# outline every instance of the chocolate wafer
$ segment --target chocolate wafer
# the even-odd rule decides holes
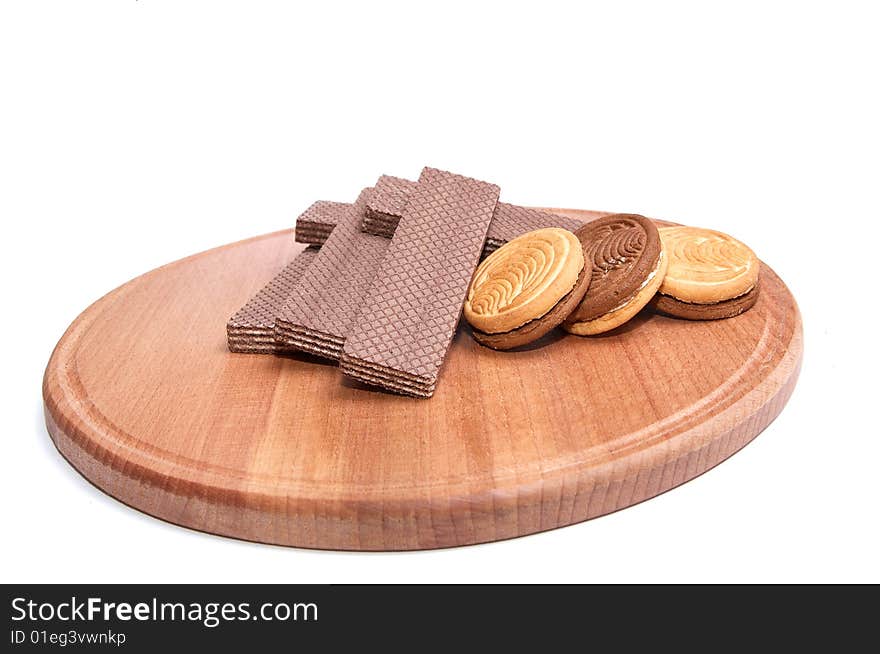
[[[497,186],[430,168],[424,168],[416,188],[411,193],[398,228],[363,300],[363,308],[343,348],[341,367],[344,374],[370,384],[414,396],[429,397],[433,394],[440,369],[456,328],[469,283],[478,262],[499,195]]]
[[[582,225],[582,221],[535,209],[499,202],[495,208],[495,214],[490,225],[482,255],[486,257],[508,241],[528,232],[547,227],[560,227],[573,231]],[[418,183],[384,174],[379,180],[367,204],[363,222],[363,231],[390,239],[396,230],[410,193]],[[325,211],[301,216],[296,223],[296,240],[301,243],[321,244],[327,239],[339,216]],[[612,214],[606,211],[587,212],[598,218]],[[381,187],[381,192],[377,200],[373,199]]]
[[[581,221],[529,208],[498,202],[488,230],[483,256],[486,256],[505,243],[527,232],[550,227],[559,227],[573,231],[583,225]],[[375,192],[368,201],[363,226],[364,231],[389,238],[393,236],[409,200],[410,195],[417,186],[416,182],[396,177],[383,175],[377,183]]]
[[[311,264],[318,252],[318,246],[309,246],[295,257],[288,265],[231,317],[227,324],[228,349],[233,352],[258,353],[272,353],[278,351],[274,334],[276,312],[281,308],[305,271]]]
[[[316,201],[297,218],[295,226],[295,241],[300,242],[319,245],[326,241],[337,222],[351,210],[351,204],[338,202],[324,201]]]
[[[275,338],[284,347],[303,351],[334,360],[339,360],[343,345],[360,308],[362,295],[368,289],[374,273],[390,243],[388,239],[365,233],[360,229],[370,189],[365,189],[354,204],[349,206],[338,220],[317,255],[290,294],[286,302],[277,313],[275,321]]]
[[[571,231],[575,231],[583,225],[582,221],[526,207],[499,202],[496,209],[487,237],[487,254],[524,233],[550,227],[558,227]]]
[[[391,238],[407,205],[410,192],[417,186],[416,182],[397,177],[386,175],[382,175],[377,182],[373,192],[368,200],[363,223],[363,230],[370,233]]]

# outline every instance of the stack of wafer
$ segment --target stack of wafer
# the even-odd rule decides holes
[[[317,255],[319,249],[315,246],[310,246],[301,252],[274,278],[229,319],[227,326],[228,349],[233,352],[252,353],[273,353],[286,348],[275,339],[275,321],[278,310],[287,301],[303,274]]]
[[[328,239],[334,227],[340,219],[346,215],[351,208],[350,204],[338,202],[317,201],[298,217],[295,227],[295,238],[298,242],[321,245]]]
[[[341,356],[344,343],[357,318],[364,295],[372,282],[375,270],[382,260],[390,240],[363,232],[361,226],[368,198],[373,189],[364,189],[354,204],[341,213],[334,228],[307,269],[276,312],[275,339],[286,349],[303,351],[337,361]]]

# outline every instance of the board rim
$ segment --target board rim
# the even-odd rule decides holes
[[[515,472],[503,480],[494,478],[492,488],[469,492],[475,480],[466,478],[454,484],[442,484],[445,506],[453,502],[491,513],[514,495],[517,501],[542,506],[546,495],[563,492],[568,483],[586,483],[579,475],[586,474],[593,490],[598,486],[630,488],[631,498],[602,503],[583,518],[567,519],[561,515],[536,528],[524,529],[515,537],[575,523],[630,506],[672,489],[714,467],[753,440],[778,416],[795,387],[800,369],[803,350],[802,322],[797,304],[784,282],[779,280],[792,302],[794,324],[784,353],[775,367],[721,410],[711,413],[715,405],[705,407],[706,419],[681,423],[674,437],[664,430],[653,444],[640,443],[636,451],[624,457],[612,457],[600,462],[579,460],[566,466],[523,476]],[[119,458],[104,446],[108,441],[118,445],[119,440],[102,440],[102,434],[89,432],[88,423],[77,416],[74,396],[63,378],[69,367],[64,357],[106,304],[125,296],[135,282],[215,251],[289,234],[292,230],[282,230],[223,245],[185,257],[150,271],[110,291],[86,308],[70,325],[52,352],[43,380],[43,394],[47,428],[56,447],[66,460],[95,486],[133,508],[182,526],[247,540],[326,549],[425,549],[500,540],[509,536],[468,540],[455,537],[423,547],[351,547],[348,542],[315,542],[294,536],[283,539],[258,537],[191,521],[148,507],[136,497],[126,497],[121,481],[136,479],[163,495],[203,497],[218,510],[249,504],[262,514],[284,519],[289,499],[290,486],[275,494],[211,484],[190,475],[159,478],[153,470]],[[332,519],[345,520],[374,514],[377,502],[393,505],[395,512],[431,511],[430,501],[392,492],[402,488],[374,490],[366,499],[361,488],[356,495],[340,497],[339,488],[333,487],[332,502],[318,492],[299,496],[296,501],[315,504],[326,503],[322,510]],[[656,486],[637,493],[638,481],[645,471]],[[594,213],[567,209],[554,210],[575,217]],[[688,461],[668,457],[670,448],[683,452]],[[632,459],[643,462],[633,477]],[[754,411],[733,410],[743,405],[754,405]],[[779,277],[765,264],[768,274]],[[423,484],[409,488],[427,489]]]

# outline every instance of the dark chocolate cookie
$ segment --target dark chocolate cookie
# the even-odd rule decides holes
[[[652,272],[656,270],[662,247],[658,230],[652,221],[644,216],[632,214],[616,214],[588,222],[575,233],[585,245],[584,255],[591,272],[590,289],[580,304],[567,319],[567,323],[592,321],[622,306],[640,290]]]

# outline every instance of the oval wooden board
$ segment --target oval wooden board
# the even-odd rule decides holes
[[[747,444],[779,414],[794,388],[802,355],[801,323],[796,303],[779,277],[765,265],[758,305],[742,316],[718,322],[687,322],[644,313],[614,333],[592,339],[558,334],[525,351],[501,353],[478,346],[462,325],[449,353],[433,399],[421,400],[386,394],[344,379],[334,366],[309,357],[231,354],[225,346],[225,322],[301,248],[286,231],[228,245],[178,261],[136,278],[97,301],[75,320],[57,345],[46,370],[43,389],[48,430],[61,454],[83,475],[105,492],[146,513],[195,529],[249,540],[314,548],[392,550],[436,548],[504,539],[583,521],[643,501],[703,473]],[[592,212],[554,210],[589,220]]]

